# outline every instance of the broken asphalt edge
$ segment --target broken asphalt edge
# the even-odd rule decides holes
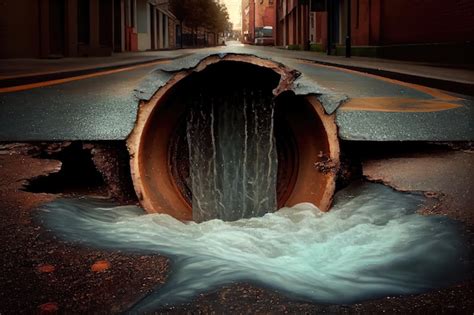
[[[134,96],[138,102],[144,101],[147,102],[171,81],[173,77],[180,73],[184,75],[194,72],[199,72],[208,66],[223,61],[229,61],[249,63],[261,67],[270,69],[280,75],[280,81],[277,87],[273,91],[274,96],[276,97],[283,92],[290,91],[299,96],[316,96],[327,114],[330,115],[334,113],[338,107],[348,100],[347,96],[343,94],[334,92],[320,85],[316,82],[304,76],[304,74],[289,67],[279,58],[270,58],[254,53],[245,53],[229,51],[217,53],[212,52],[208,53],[194,54],[180,58],[180,61],[173,64],[167,64],[159,65],[144,78],[134,90]]]

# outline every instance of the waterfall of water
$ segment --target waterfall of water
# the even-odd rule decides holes
[[[203,94],[192,102],[188,115],[187,128],[187,137],[189,152],[190,178],[193,195],[192,201],[193,209],[193,220],[199,222],[217,218],[228,221],[257,216],[277,210],[276,186],[277,174],[277,155],[274,134],[274,104],[272,100],[272,96],[259,91],[245,89],[231,95],[221,95]]]

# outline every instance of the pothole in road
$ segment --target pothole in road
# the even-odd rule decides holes
[[[62,164],[59,172],[29,180],[24,190],[29,192],[38,193],[67,194],[77,195],[86,194],[103,194],[106,190],[104,179],[95,166],[92,160],[92,156],[90,150],[84,150],[81,142],[74,142],[57,152],[47,155],[43,152],[41,156],[46,158],[59,160]]]
[[[61,167],[59,171],[46,175],[30,179],[23,189],[28,192],[58,194],[70,196],[97,195],[112,198],[122,203],[136,203],[136,198],[131,180],[128,153],[124,141],[114,141],[87,143],[80,141],[43,144],[32,144],[30,154],[43,159],[57,160],[61,162]]]

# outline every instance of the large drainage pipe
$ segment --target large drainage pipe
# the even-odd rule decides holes
[[[275,133],[278,161],[277,190],[278,207],[290,206],[303,202],[311,202],[324,211],[329,210],[335,189],[336,174],[339,161],[339,145],[334,117],[326,114],[316,96],[297,96],[290,90],[294,79],[294,72],[281,64],[251,56],[229,55],[224,58],[209,57],[199,63],[196,68],[175,73],[165,86],[159,89],[150,100],[141,104],[136,124],[127,142],[131,158],[131,172],[135,190],[143,208],[150,213],[165,213],[181,220],[192,220],[192,188],[189,184],[189,161],[186,140],[186,113],[191,105],[189,100],[198,97],[203,93],[214,93],[224,95],[232,95],[232,90],[255,87],[273,92],[275,104]]]

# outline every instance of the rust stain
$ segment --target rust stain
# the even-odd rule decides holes
[[[55,267],[53,265],[47,264],[42,264],[37,267],[38,272],[43,273],[51,273],[55,271]]]
[[[90,268],[92,272],[103,272],[109,269],[111,266],[110,262],[109,262],[105,260],[100,260],[96,262]]]
[[[319,67],[337,70],[352,74],[354,74],[371,78],[398,85],[410,88],[421,92],[429,95],[437,99],[447,101],[458,101],[463,99],[446,93],[440,90],[419,85],[388,78],[372,74],[357,71],[335,66],[325,65],[320,64],[308,61],[301,61],[301,63],[311,64],[311,65]]]
[[[41,314],[54,314],[58,313],[59,309],[59,307],[57,303],[53,302],[47,302],[49,303],[45,303],[39,306],[38,307],[38,313]]]
[[[462,105],[453,103],[449,103],[443,100],[433,99],[426,100],[426,99],[407,98],[389,97],[369,97],[365,98],[357,98],[349,100],[340,107],[340,110],[351,111],[365,111],[388,112],[434,112],[447,110],[462,107]]]
[[[34,83],[2,88],[0,88],[0,94],[3,93],[17,92],[21,91],[50,86],[71,82],[81,80],[102,76],[112,74],[123,72],[145,67],[153,66],[153,65],[169,63],[169,61],[164,60],[143,64],[116,69],[97,72],[89,74],[65,78]]]

